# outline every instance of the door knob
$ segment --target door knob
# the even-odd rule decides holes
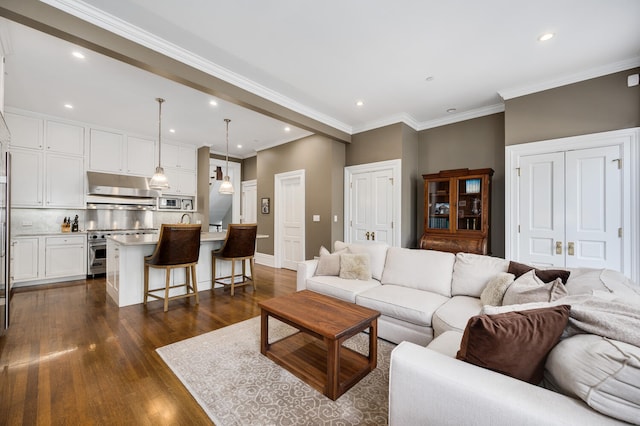
[[[569,256],[573,256],[574,254],[574,242],[569,242],[568,244],[567,253]]]
[[[561,241],[557,241],[556,243],[556,247],[555,248],[556,254],[562,254],[562,243]]]

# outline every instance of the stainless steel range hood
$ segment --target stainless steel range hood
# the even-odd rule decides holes
[[[89,195],[124,197],[135,197],[156,198],[160,196],[160,192],[149,188],[148,179],[144,177],[113,174],[88,171],[87,174]]]
[[[88,187],[87,208],[92,209],[107,209],[144,210],[155,209],[157,199],[160,195],[159,191],[149,188],[148,179],[144,177],[113,174],[87,171]]]

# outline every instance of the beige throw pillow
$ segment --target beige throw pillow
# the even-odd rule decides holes
[[[348,252],[346,249],[332,253],[331,253],[323,246],[321,246],[319,254],[318,263],[315,274],[317,276],[338,276],[340,272],[340,254]]]
[[[568,293],[562,282],[561,278],[557,278],[553,281],[545,284],[541,279],[537,277],[534,270],[530,270],[522,275],[511,284],[506,291],[502,303],[504,305],[521,304],[535,302],[551,302],[568,295]]]
[[[512,273],[501,272],[496,275],[490,280],[480,296],[483,305],[499,306],[502,305],[503,298],[505,293],[511,284],[514,282],[515,277]]]
[[[340,268],[339,277],[347,279],[368,280],[372,279],[371,273],[369,255],[367,254],[352,254],[344,253],[340,255]]]

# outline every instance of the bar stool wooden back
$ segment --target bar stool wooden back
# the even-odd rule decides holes
[[[254,266],[254,260],[257,230],[257,224],[229,224],[225,240],[222,247],[220,249],[212,251],[212,292],[216,283],[230,287],[231,296],[234,296],[235,287],[245,286],[251,284],[254,290],[256,289],[256,282]],[[231,261],[231,274],[226,276],[216,277],[216,260]],[[236,261],[242,261],[242,274],[239,281],[236,283],[236,275],[235,271]],[[249,261],[251,277],[246,275],[246,261]]]
[[[195,304],[199,303],[196,272],[196,267],[199,257],[201,229],[201,225],[181,224],[162,224],[157,245],[153,254],[144,258],[144,302],[146,306],[148,297],[153,297],[159,299],[164,299],[164,311],[168,311],[168,302],[175,299],[195,297]],[[149,289],[149,268],[165,269],[165,288]],[[171,270],[185,267],[185,283],[171,285]],[[170,289],[185,287],[185,293],[177,295],[170,296]],[[163,295],[153,294],[157,292],[163,292]]]

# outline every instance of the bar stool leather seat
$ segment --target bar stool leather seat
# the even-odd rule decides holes
[[[196,271],[196,267],[199,257],[201,229],[201,225],[181,224],[162,224],[158,242],[153,254],[144,258],[144,305],[146,305],[148,297],[164,299],[164,311],[168,311],[168,304],[169,300],[195,297],[195,303],[199,305]],[[165,269],[165,288],[149,289],[149,268]],[[171,285],[171,271],[178,268],[185,268],[185,283]],[[185,287],[185,293],[171,296],[169,294],[171,289]],[[153,294],[157,292],[163,292],[163,295]]]
[[[257,224],[229,224],[224,243],[220,249],[212,251],[212,292],[216,283],[221,284],[226,287],[230,287],[231,296],[234,296],[235,287],[243,287],[251,284],[256,291],[255,263],[254,259],[257,231]],[[227,261],[231,261],[231,274],[226,276],[216,277],[216,260]],[[242,273],[240,282],[235,282],[236,276],[235,269],[236,261],[242,261]],[[251,276],[246,276],[246,260],[249,264]]]

